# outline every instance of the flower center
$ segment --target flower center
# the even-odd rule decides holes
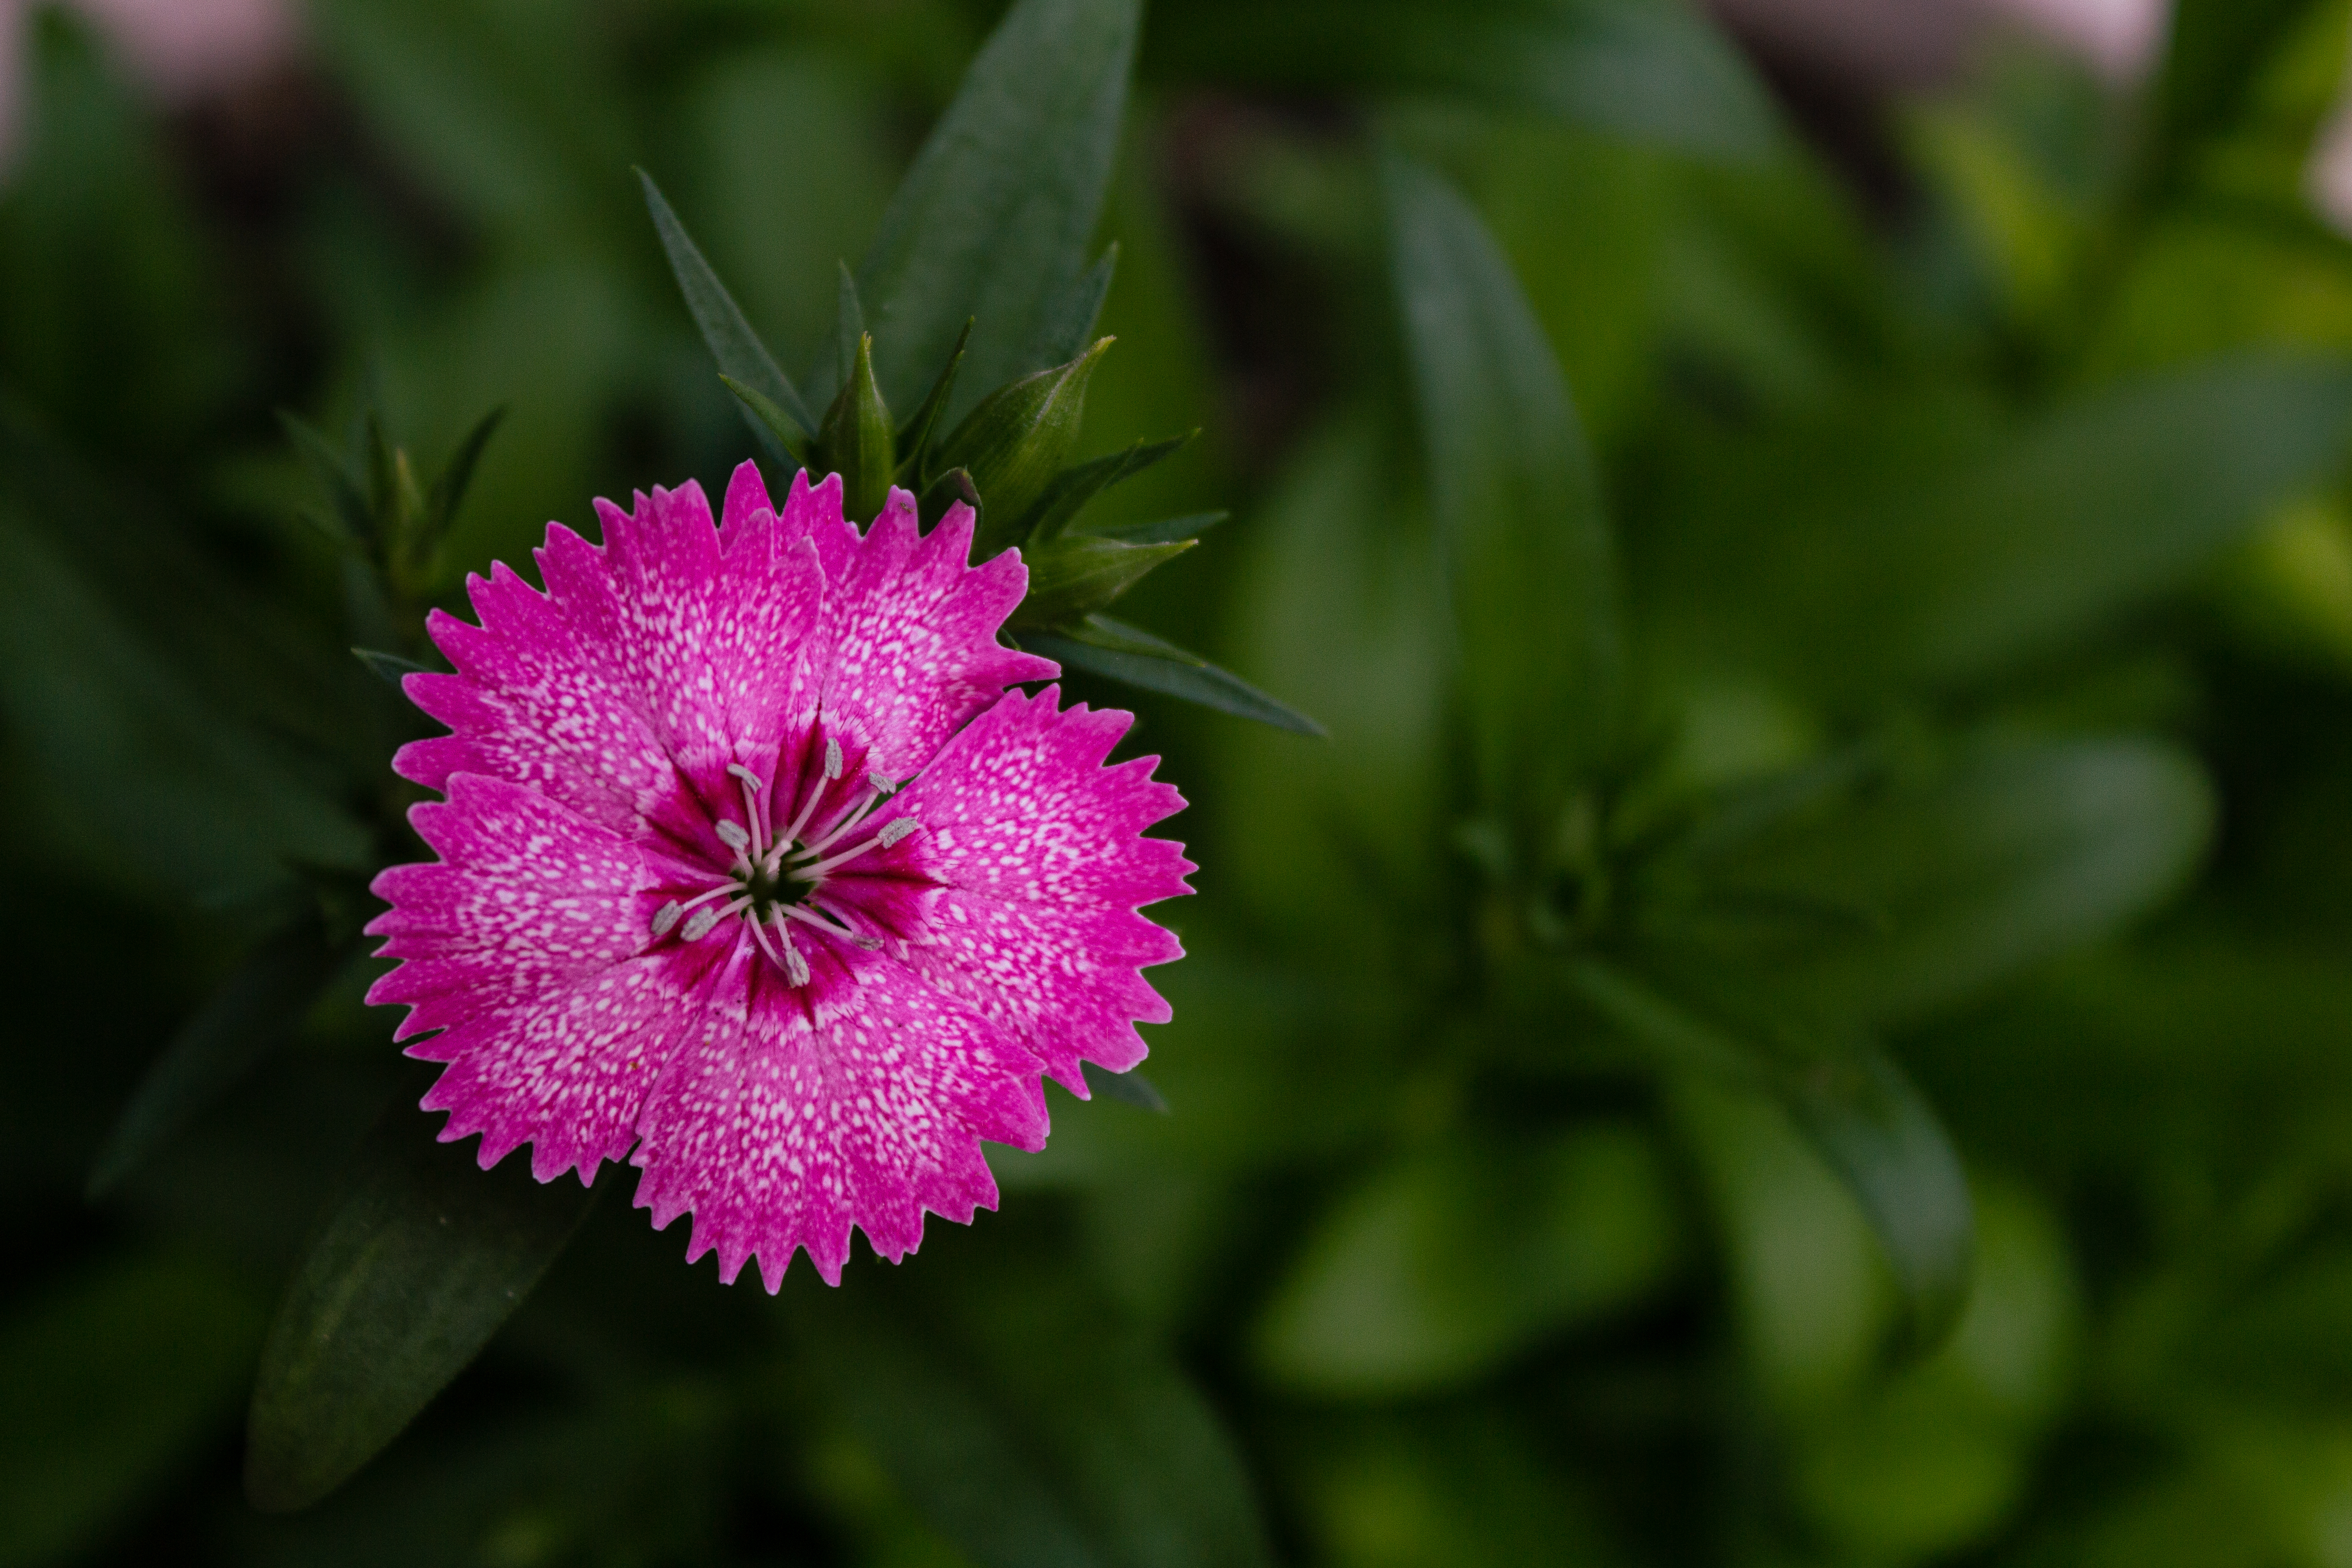
[[[776,830],[767,787],[755,772],[740,763],[728,767],[743,790],[745,821],[722,818],[712,825],[714,834],[733,858],[718,884],[688,900],[669,900],[652,916],[651,932],[657,941],[676,931],[683,942],[700,942],[728,919],[742,919],[755,942],[793,987],[808,984],[811,971],[794,939],[795,925],[805,941],[812,931],[870,952],[882,946],[881,935],[858,929],[862,922],[838,898],[827,898],[828,879],[876,848],[890,848],[920,828],[912,817],[897,817],[874,829],[873,819],[898,785],[877,774],[869,776],[867,793],[819,828],[810,823],[826,789],[844,775],[844,757],[838,740],[826,740],[822,773],[784,827]]]

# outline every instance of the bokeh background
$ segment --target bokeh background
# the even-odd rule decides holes
[[[1160,911],[1188,944],[1144,1070],[1171,1110],[1055,1094],[1049,1150],[994,1155],[1004,1205],[891,1270],[861,1253],[841,1288],[721,1286],[614,1193],[478,1363],[347,1489],[300,1515],[259,1515],[239,1488],[245,1404],[263,1332],[338,1171],[382,1109],[422,1091],[350,964],[250,1077],[102,1202],[84,1184],[141,1072],[303,888],[393,854],[367,786],[400,721],[349,653],[345,565],[299,514],[317,500],[274,411],[333,427],[372,400],[403,445],[436,461],[494,405],[509,408],[451,538],[443,595],[606,493],[725,472],[754,448],[693,331],[627,170],[652,171],[769,342],[799,363],[830,342],[836,261],[859,256],[900,174],[1002,8],[983,0],[96,0],[56,9],[5,0],[0,12],[0,937],[8,987],[0,1114],[0,1563],[593,1563],[2065,1564],[2252,1568],[2352,1565],[2352,245],[2340,0],[2189,5],[1735,0],[1601,49],[1635,1],[1276,5],[1155,0],[1101,237],[1122,247],[1087,426],[1092,449],[1200,426],[1200,441],[1100,503],[1113,516],[1232,510],[1233,519],[1121,606],[1323,721],[1317,742],[1076,677],[1183,790],[1200,896]],[[1615,523],[1662,790],[1704,800],[1864,752],[1905,768],[2028,742],[2160,753],[2179,787],[2155,802],[2062,769],[2021,797],[2083,826],[2080,853],[1941,950],[1874,1023],[1949,1132],[1976,1201],[1976,1279],[1958,1329],[1924,1356],[1905,1348],[1902,1292],[1862,1207],[1769,1098],[1629,1055],[1604,1018],[1549,995],[1498,1005],[1461,955],[1481,918],[1451,789],[1444,620],[1371,150],[1383,138],[1447,170],[1495,235],[1568,378]],[[1946,847],[1933,810],[1786,853],[1926,867]]]

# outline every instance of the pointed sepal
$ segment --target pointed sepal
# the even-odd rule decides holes
[[[1114,339],[1105,337],[1075,360],[1004,385],[983,399],[948,438],[939,458],[942,468],[966,468],[988,508],[973,557],[983,560],[1018,541],[1015,525],[1043,496],[1063,468],[1077,438],[1087,384],[1095,367]]]
[[[844,383],[822,423],[811,466],[842,476],[845,515],[863,522],[881,514],[897,471],[893,426],[872,369],[872,336],[861,332],[853,347]]]

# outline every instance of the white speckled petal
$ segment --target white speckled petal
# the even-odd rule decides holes
[[[908,851],[908,862],[941,885],[908,962],[934,987],[964,1000],[1013,1034],[1066,1089],[1087,1097],[1081,1063],[1088,1059],[1118,1072],[1137,1065],[1146,1052],[1134,1023],[1167,1021],[1168,1005],[1137,971],[1182,955],[1175,937],[1136,912],[1138,907],[1191,891],[1183,878],[1194,868],[1173,842],[1142,837],[1142,830],[1182,807],[1179,793],[1150,777],[1156,757],[1105,767],[1101,763],[1131,721],[1124,712],[1056,709],[1057,691],[1051,688],[1033,698],[1012,692],[959,733],[893,806],[925,826]]]
[[[967,1224],[976,1207],[994,1207],[997,1191],[978,1146],[982,1140],[1041,1148],[1047,1129],[1036,1059],[972,1010],[923,985],[899,963],[875,962],[815,1012],[779,1005],[725,1004],[709,1007],[640,1114],[642,1142],[631,1159],[645,1169],[636,1199],[660,1228],[688,1211],[695,1216],[688,1260],[716,1250],[722,1279],[730,1281],[754,1255],[769,1291],[775,1291],[795,1250],[804,1248],[826,1281],[838,1283],[853,1226],[864,1230],[877,1254],[895,1259],[919,1246],[925,1211]]]
[[[641,958],[653,879],[632,844],[531,789],[464,773],[452,780],[450,801],[419,806],[415,819],[444,863],[394,867],[378,877],[373,889],[394,905],[367,929],[387,938],[383,952],[404,961],[371,988],[370,1002],[411,1005],[399,1035],[444,1030],[409,1053],[449,1065],[425,1100],[425,1108],[451,1111],[444,1140],[483,1133],[479,1160],[485,1168],[524,1142],[534,1142],[533,1171],[542,1181],[570,1168],[590,1181],[599,1163],[627,1152],[638,1109],[681,1030],[699,1009],[691,967],[668,957]]]

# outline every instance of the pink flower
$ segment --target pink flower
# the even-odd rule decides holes
[[[411,1005],[398,1037],[439,1030],[408,1054],[449,1064],[423,1103],[450,1112],[444,1141],[479,1133],[485,1169],[526,1141],[540,1181],[629,1156],[656,1228],[693,1213],[689,1262],[715,1248],[726,1281],[754,1254],[772,1293],[798,1247],[836,1284],[855,1225],[893,1261],[919,1246],[926,1209],[961,1223],[997,1199],[982,1140],[1036,1150],[1048,1131],[1040,1073],[1085,1098],[1082,1060],[1125,1071],[1146,1054],[1133,1024],[1171,1016],[1139,970],[1181,955],[1178,942],[1136,909],[1189,890],[1180,845],[1140,834],[1184,804],[1145,760],[1102,765],[1130,717],[1005,689],[1057,674],[1053,663],[1000,646],[996,631],[1026,589],[1017,553],[970,566],[972,513],[959,505],[926,537],[903,490],[863,535],[843,519],[839,479],[797,480],[780,514],[749,462],[732,479],[718,528],[698,485],[637,497],[634,515],[599,500],[605,546],[551,524],[539,593],[504,565],[467,584],[480,627],[436,612],[429,629],[457,673],[410,675],[408,695],[454,732],[404,747],[394,768],[447,798],[415,806],[411,819],[441,862],[390,868],[373,887],[393,907],[367,928],[401,963],[374,984],[369,1001]]]

